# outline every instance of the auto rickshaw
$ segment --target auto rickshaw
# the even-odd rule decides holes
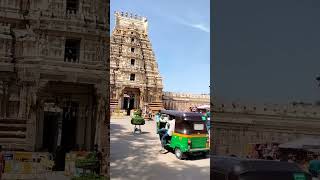
[[[212,156],[211,161],[210,172],[212,179],[217,180],[313,180],[310,174],[302,170],[298,165],[294,163],[284,162],[269,160],[247,159],[235,157]]]
[[[200,154],[206,157],[210,150],[209,145],[209,138],[207,130],[205,121],[202,120],[202,116],[200,113],[192,112],[185,112],[169,110],[163,110],[160,112],[163,119],[167,118],[169,121],[175,119],[175,128],[173,133],[171,137],[167,141],[165,148],[168,150],[173,150],[175,154],[178,159],[183,159],[192,154],[193,155]],[[158,131],[165,126],[166,121],[160,121],[158,128]]]

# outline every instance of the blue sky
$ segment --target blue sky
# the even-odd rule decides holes
[[[320,73],[320,26],[319,22],[320,16],[320,1],[316,0],[308,0],[304,1],[296,0],[270,0],[266,1],[248,0],[223,0],[215,2],[215,8],[214,29],[215,33],[214,62],[212,69],[212,79],[214,83],[214,96],[222,99],[255,102],[278,103],[285,104],[294,101],[314,102],[320,99],[320,90],[316,78]]]
[[[209,93],[210,77],[210,4],[210,0],[199,0],[195,1],[179,0],[119,0],[111,0],[111,20],[110,24],[112,32],[114,25],[114,11],[118,11],[131,12],[138,15],[147,17],[149,22],[149,37],[151,41],[159,67],[160,72],[163,79],[164,87],[164,91],[199,93]]]

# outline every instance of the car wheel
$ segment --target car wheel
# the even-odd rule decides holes
[[[183,157],[183,154],[181,150],[178,148],[176,148],[175,151],[175,155],[180,161]]]

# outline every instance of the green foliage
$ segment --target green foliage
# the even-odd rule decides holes
[[[96,174],[95,173],[91,173],[89,174],[82,175],[79,177],[73,177],[72,180],[105,180],[110,179]]]
[[[92,159],[83,159],[79,160],[76,160],[75,165],[77,168],[83,168],[90,167],[94,167],[98,166],[98,160]]]
[[[76,160],[75,165],[77,165],[75,166],[79,168],[90,167],[97,167],[99,162],[99,160],[97,158],[95,153],[90,153],[90,155],[89,153],[85,159],[80,159]]]
[[[131,124],[136,125],[144,125],[145,123],[144,117],[143,119],[141,116],[136,116],[138,115],[134,116],[131,120]]]
[[[142,115],[142,111],[139,109],[137,110],[133,113],[135,117],[136,116],[141,116]]]

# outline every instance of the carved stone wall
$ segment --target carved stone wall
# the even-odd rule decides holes
[[[304,137],[320,137],[320,125],[319,106],[307,105],[309,106],[291,105],[279,105],[275,104],[253,105],[234,103],[215,103],[213,108],[212,135],[212,145],[214,148],[214,153],[224,155],[229,154],[233,154],[241,156],[245,156],[248,155],[248,144],[271,143],[283,143]]]
[[[0,0],[0,123],[2,127],[7,127],[13,131],[4,131],[0,128],[0,143],[5,149],[35,151],[38,147],[38,141],[37,137],[41,136],[41,125],[45,104],[51,101],[62,107],[64,102],[69,99],[75,100],[80,103],[78,115],[80,126],[84,127],[86,117],[93,117],[92,124],[88,127],[94,129],[96,135],[91,141],[90,136],[84,138],[78,137],[77,141],[85,144],[88,149],[97,143],[104,154],[105,158],[109,152],[108,145],[108,129],[107,125],[109,121],[108,107],[109,99],[108,93],[109,85],[109,29],[109,6],[108,1],[100,0],[87,0],[79,1],[77,10],[67,10],[66,0],[37,1],[23,0],[12,1],[8,0]],[[67,38],[79,41],[78,58],[76,62],[66,62],[65,57],[65,51]],[[107,159],[104,159],[104,165],[103,173],[107,174]],[[80,128],[77,133],[92,132]],[[46,88],[52,83],[60,84],[52,88]],[[74,86],[79,88],[69,89]],[[87,89],[81,92],[81,88]]]
[[[205,105],[210,105],[210,95],[204,94],[198,94],[182,93],[164,92],[163,95],[162,99],[163,99],[164,108],[170,110],[189,111],[190,111],[190,107]]]
[[[114,30],[113,30],[110,42],[111,46],[110,53],[111,51],[110,67],[111,99],[118,102],[118,106],[120,107],[123,96],[123,90],[126,88],[134,88],[139,90],[140,101],[139,105],[141,108],[147,103],[161,101],[163,84],[162,86],[162,79],[159,73],[157,62],[148,36],[148,20],[144,17],[140,17],[128,13],[118,12],[114,12],[116,22]],[[134,74],[134,80],[130,80],[131,73]]]

